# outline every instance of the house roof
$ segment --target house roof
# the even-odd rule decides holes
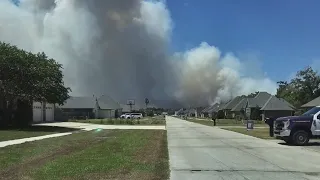
[[[209,108],[207,112],[210,113],[219,111],[219,104],[214,104],[214,105],[210,107],[210,110]]]
[[[95,103],[96,103],[94,98],[92,97],[70,97],[70,98],[66,100],[66,102],[62,105],[57,107],[67,109],[91,109],[95,108]]]
[[[97,98],[98,104],[100,109],[121,109],[120,104],[118,103],[109,96],[105,95],[103,95],[103,96],[98,99]]]
[[[209,106],[205,108],[201,111],[201,113],[205,113],[213,106]]]
[[[231,109],[231,111],[235,111],[234,112],[240,111],[244,108],[246,108],[247,104],[251,99],[252,98],[243,98],[242,100]]]
[[[202,112],[202,111],[207,108],[204,107],[197,107],[196,110],[198,113]]]
[[[174,112],[178,114],[184,111],[184,109],[182,108],[177,111]]]
[[[226,106],[228,102],[224,103],[220,103],[218,109],[218,111],[223,110],[225,106]],[[230,101],[229,100],[229,102],[230,102]]]
[[[283,99],[282,98],[278,98],[275,96],[270,96],[266,103],[263,106],[260,110],[281,110],[294,111],[293,106],[289,103]]]
[[[230,110],[234,108],[243,98],[244,97],[238,96],[236,97],[227,103],[223,108],[223,109]]]
[[[194,108],[191,108],[187,109],[183,110],[185,111],[180,112],[180,114],[184,114],[195,113],[196,111],[196,109]]]
[[[319,106],[320,104],[320,96],[318,97],[303,105],[300,107],[312,107]]]
[[[192,109],[188,109],[188,113],[196,113],[198,111],[194,108],[190,108]]]
[[[264,106],[264,105],[269,99],[272,95],[266,92],[259,92],[254,98],[250,99],[248,99],[248,107],[252,107],[250,108],[256,107],[260,107]]]

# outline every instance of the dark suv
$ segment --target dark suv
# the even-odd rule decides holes
[[[315,107],[311,109],[305,113],[300,116],[293,116],[283,117],[277,118],[274,122],[274,135],[276,138],[284,140],[285,142],[289,144],[300,145],[306,145],[309,141],[309,139],[313,138],[320,137],[320,105],[319,107]]]

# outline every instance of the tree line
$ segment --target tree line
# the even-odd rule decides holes
[[[55,60],[47,57],[45,53],[32,53],[3,42],[0,42],[0,127],[15,126],[24,126],[29,124],[32,120],[32,105],[34,101],[58,104],[63,104],[69,97],[70,88],[65,86],[63,80],[62,65]]]
[[[278,87],[277,91],[276,96],[284,99],[290,103],[299,110],[301,106],[302,105],[320,96],[320,78],[319,74],[316,70],[312,69],[313,68],[309,66],[301,70],[296,73],[295,77],[288,81],[281,81],[277,82],[279,86]]]

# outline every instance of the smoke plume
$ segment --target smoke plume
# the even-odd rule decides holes
[[[10,0],[1,0],[0,5],[0,41],[11,43],[26,50],[34,52],[44,51],[48,55],[64,65],[65,83],[73,89],[73,95],[105,94],[124,104],[127,99],[132,98],[142,103],[147,96],[153,104],[161,106],[177,105],[186,106],[206,105],[219,100],[225,101],[237,95],[246,94],[259,90],[275,93],[276,84],[266,77],[248,73],[252,70],[247,68],[246,60],[240,60],[231,53],[222,54],[219,49],[205,42],[185,52],[179,52],[172,54],[170,50],[171,32],[174,24],[164,1],[116,0],[21,0],[18,6]]]

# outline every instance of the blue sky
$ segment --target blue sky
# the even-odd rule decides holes
[[[257,55],[262,62],[262,68],[273,81],[286,80],[293,73],[309,65],[316,64],[320,64],[313,61],[320,60],[320,25],[319,21],[320,13],[319,9],[320,5],[320,1],[314,0],[305,1],[299,0],[232,0],[167,0],[167,4],[172,16],[174,23],[174,29],[172,42],[175,51],[182,51],[192,47],[197,46],[200,42],[205,41],[212,45],[217,46],[223,53],[231,51],[237,54],[252,54]],[[318,66],[313,68],[320,69]]]

